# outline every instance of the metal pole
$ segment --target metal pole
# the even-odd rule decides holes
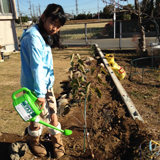
[[[30,9],[29,7],[30,11],[32,22],[33,24],[33,17],[32,13],[31,2],[29,0]]]
[[[143,122],[144,122],[143,118],[140,115],[138,111],[135,107],[132,101],[127,93],[123,87],[121,83],[117,77],[114,73],[111,67],[109,67],[109,65],[105,57],[104,56],[104,55],[96,43],[95,46],[100,56],[103,61],[103,62],[105,65],[105,66],[107,69],[115,85],[122,99],[127,107],[130,114],[133,119],[136,119],[137,118]]]
[[[120,21],[120,33],[119,46],[120,50],[121,48],[121,44],[122,32],[122,21]]]
[[[97,0],[98,12],[98,23],[99,21],[99,0]]]
[[[85,145],[86,131],[86,105],[87,101],[86,103],[87,99],[87,95],[86,94],[87,94],[85,90],[85,98],[84,112],[84,153],[86,150]]]
[[[35,19],[35,15],[34,4],[32,4],[33,10],[32,14],[33,12],[33,16]]]
[[[87,23],[85,23],[85,43],[87,44],[88,43],[87,40]]]
[[[40,6],[38,3],[39,7],[39,15],[41,18],[41,13]]]
[[[78,4],[77,0],[76,1],[76,16],[78,16]]]
[[[113,18],[114,26],[114,38],[116,38],[116,11],[115,4],[115,0],[114,1],[114,14]]]
[[[20,26],[22,26],[21,15],[19,7],[19,3],[18,0],[17,1],[18,9],[20,20]]]

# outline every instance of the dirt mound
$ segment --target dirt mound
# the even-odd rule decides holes
[[[138,150],[140,145],[145,141],[147,141],[151,138],[149,132],[146,128],[145,124],[138,120],[134,120],[130,118],[122,101],[119,94],[114,86],[110,77],[103,74],[98,63],[95,59],[88,67],[88,69],[95,68],[96,69],[93,75],[89,74],[87,76],[87,81],[93,80],[91,86],[97,87],[101,90],[102,94],[102,98],[98,98],[96,93],[92,93],[91,101],[87,105],[87,132],[88,134],[85,145],[86,152],[84,154],[84,122],[83,118],[84,114],[84,103],[80,103],[79,106],[72,107],[70,113],[60,118],[63,128],[69,128],[73,130],[73,134],[71,136],[63,138],[65,143],[67,157],[78,159],[92,159],[93,153],[95,159],[128,159],[138,156],[137,150]],[[101,78],[104,83],[99,83],[96,78],[95,78],[97,74],[101,74]]]
[[[149,142],[151,135],[145,124],[138,120],[131,119],[122,100],[109,75],[104,74],[104,73],[100,68],[99,63],[101,63],[100,59],[95,59],[90,64],[86,66],[89,71],[91,68],[95,68],[93,75],[89,72],[86,79],[87,82],[91,81],[91,87],[98,87],[102,94],[102,98],[98,98],[96,93],[92,91],[91,102],[87,103],[86,126],[86,133],[87,135],[84,139],[84,101],[75,104],[71,98],[69,103],[70,111],[66,114],[62,114],[59,118],[63,129],[71,129],[73,132],[73,134],[69,136],[62,135],[66,153],[61,159],[63,160],[90,159],[98,159],[106,160],[117,159],[115,160],[133,159],[139,156],[139,146],[145,142]],[[48,156],[40,159],[50,159],[54,157],[52,154],[52,147],[49,135],[45,129],[42,136],[42,142],[46,147],[48,152]],[[30,151],[20,158],[22,159],[30,159],[35,157]],[[97,80],[97,75],[101,76],[101,81]],[[26,136],[23,141],[27,141],[28,137]],[[18,138],[22,140],[21,137]],[[15,139],[17,141],[18,139]]]

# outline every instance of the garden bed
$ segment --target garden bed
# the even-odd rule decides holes
[[[61,159],[63,160],[90,159],[101,159],[114,159],[118,160],[129,159],[137,159],[141,157],[146,158],[151,156],[151,153],[148,148],[150,140],[152,139],[158,142],[160,138],[160,129],[159,125],[160,119],[159,117],[160,113],[159,107],[160,103],[159,98],[160,92],[159,87],[147,85],[134,81],[129,81],[130,67],[130,61],[132,60],[133,54],[130,53],[126,54],[115,54],[115,61],[124,68],[127,74],[124,80],[121,81],[123,86],[133,101],[135,105],[145,122],[145,124],[138,120],[133,120],[130,116],[109,74],[106,74],[102,70],[99,64],[103,62],[97,55],[92,62],[84,66],[89,70],[95,69],[93,74],[90,72],[87,73],[86,83],[91,81],[91,88],[98,88],[101,92],[101,98],[97,97],[96,92],[92,92],[91,101],[87,103],[86,125],[87,129],[86,131],[88,136],[84,139],[84,108],[85,104],[84,101],[77,103],[70,98],[69,102],[70,111],[66,114],[62,114],[58,117],[63,129],[71,129],[74,133],[70,136],[66,136],[62,135],[66,153]],[[70,89],[66,88],[68,81],[68,77],[69,73],[67,72],[70,67],[70,60],[69,58],[72,53],[76,54],[79,53],[83,60],[90,55],[93,51],[87,48],[83,49],[79,48],[73,49],[68,49],[61,51],[54,50],[53,52],[55,73],[56,79],[54,88],[57,99],[62,95],[59,93],[66,93],[70,91]],[[1,130],[0,143],[1,149],[1,155],[4,155],[3,160],[9,159],[8,154],[8,146],[12,143],[19,141],[27,142],[28,136],[15,135]],[[36,158],[29,150],[20,158],[26,160],[34,158],[37,159],[49,159],[55,157],[52,154],[52,147],[50,139],[47,140],[48,133],[46,129],[45,129],[41,138],[42,142],[46,147],[48,152],[47,156],[43,158]],[[13,60],[17,56],[17,63],[20,63],[20,57],[17,55],[12,55],[10,59],[7,59],[3,65],[11,65]],[[101,77],[99,82],[97,75]],[[16,113],[12,109],[11,114]],[[59,67],[60,62],[64,65]],[[141,152],[138,150],[141,146]],[[88,54],[85,53],[87,49]],[[1,65],[0,67],[5,67]]]

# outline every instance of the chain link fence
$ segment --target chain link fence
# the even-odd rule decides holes
[[[93,38],[99,38],[103,37],[103,33],[105,28],[105,25],[109,22],[101,22],[97,23],[90,23],[76,24],[72,24],[64,25],[61,29],[61,37],[64,39],[83,39],[90,38],[88,39]]]
[[[140,35],[138,24],[138,20],[129,20],[123,21],[117,20],[116,22],[116,26],[115,30],[116,30],[115,38],[118,38],[114,42],[110,42],[106,39],[113,39],[114,37],[114,24],[112,19],[102,20],[101,19],[98,23],[98,19],[97,18],[97,22],[92,22],[85,20],[85,23],[82,23],[73,21],[71,22],[76,24],[66,24],[62,27],[61,28],[60,36],[61,38],[61,42],[66,45],[69,44],[89,44],[96,43],[97,39],[101,45],[102,43],[104,47],[107,43],[106,47],[111,48],[136,48],[138,44],[138,39]],[[154,20],[148,22],[144,24],[146,37],[151,37],[156,39],[157,35],[159,36],[159,28],[158,24],[160,24],[160,19],[156,19],[154,23]],[[22,33],[23,28],[27,28],[30,26],[26,26],[24,27],[16,27],[17,34],[18,38],[19,39]],[[152,43],[154,41],[149,40],[148,43]],[[128,41],[127,38],[131,38]],[[108,42],[104,42],[104,40],[106,41]]]
[[[83,39],[87,42],[87,40],[95,39],[114,38],[114,27],[112,19],[111,20],[102,22],[78,24],[68,24],[63,26],[61,30],[61,38],[64,39],[70,39],[74,40]],[[140,35],[138,24],[138,20],[129,20],[127,21],[116,21],[116,36],[115,38],[124,38],[134,37],[136,34],[136,36]],[[148,21],[148,22],[144,24],[146,35],[146,37],[156,37],[158,33],[159,36],[159,28],[158,24],[160,24],[160,19],[156,19],[155,22],[151,21]]]

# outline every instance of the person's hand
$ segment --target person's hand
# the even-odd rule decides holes
[[[45,98],[38,98],[37,100],[39,107],[40,105],[43,106],[39,109],[43,109],[45,105]]]

